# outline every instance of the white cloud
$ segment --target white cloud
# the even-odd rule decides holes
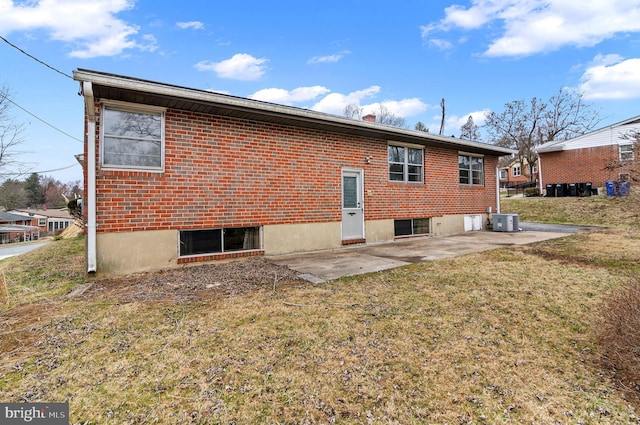
[[[399,100],[390,100],[378,102],[365,103],[366,99],[370,98],[378,94],[381,89],[379,86],[372,86],[365,89],[352,92],[348,94],[335,93],[335,92],[329,94],[313,105],[311,109],[322,112],[338,115],[342,115],[346,106],[354,104],[363,109],[363,114],[374,113],[379,110],[380,106],[384,106],[388,111],[400,117],[406,118],[423,113],[429,107],[417,98],[411,98]]]
[[[453,43],[447,40],[443,39],[440,39],[432,38],[428,40],[430,46],[432,46],[437,48],[441,50],[449,50],[453,48]]]
[[[198,21],[189,21],[187,22],[177,22],[176,24],[179,28],[184,29],[193,29],[197,30],[204,29],[204,25],[202,22]]]
[[[66,42],[76,47],[68,54],[73,57],[86,58],[117,55],[128,49],[155,50],[155,41],[145,40],[141,43],[134,39],[140,28],[115,17],[117,14],[132,8],[134,3],[132,0],[51,0],[43,0],[36,2],[16,2],[9,0],[0,0],[0,34],[6,34],[16,31],[28,31],[45,30],[53,40]]]
[[[575,46],[580,47],[593,46],[620,33],[635,32],[640,31],[640,5],[637,0],[618,0],[614,2],[573,0],[473,0],[470,7],[455,5],[445,9],[445,17],[439,21],[421,27],[422,37],[428,41],[433,38],[434,33],[450,31],[454,29],[472,30],[490,26],[502,26],[505,30],[491,42],[484,55],[491,56],[523,56],[537,53],[554,51],[566,46]]]
[[[640,98],[640,58],[625,59],[618,55],[598,55],[586,69],[581,79],[580,90],[583,92],[586,99],[629,99]]]
[[[233,79],[247,81],[258,80],[263,76],[266,70],[266,64],[269,59],[260,58],[256,58],[248,54],[241,53],[220,62],[202,61],[196,64],[195,68],[200,71],[213,71],[221,78]]]
[[[315,56],[308,60],[308,64],[323,63],[333,63],[337,62],[352,52],[348,51],[349,50],[344,50],[336,54],[325,56]]]
[[[352,92],[346,95],[334,92],[329,94],[314,105],[310,108],[317,111],[339,115],[343,114],[344,109],[347,105],[354,104],[360,105],[361,100],[379,93],[381,87],[377,86],[371,86],[362,90]]]
[[[486,114],[490,111],[486,109],[481,111],[473,111],[464,115],[459,117],[454,115],[449,119],[447,119],[446,127],[448,126],[454,128],[459,132],[460,127],[467,123],[469,116],[471,116],[475,125],[480,126],[484,125]]]
[[[404,118],[418,115],[426,111],[429,106],[417,98],[410,98],[408,99],[403,99],[398,101],[390,100],[377,103],[373,103],[365,105],[361,105],[364,114],[375,113],[382,106],[395,115]]]
[[[249,97],[253,99],[276,103],[280,104],[291,105],[297,102],[303,102],[315,99],[318,97],[331,91],[328,88],[320,86],[312,86],[310,87],[302,87],[289,91],[289,90],[274,88],[269,88],[260,90]]]

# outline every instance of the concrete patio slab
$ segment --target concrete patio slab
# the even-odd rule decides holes
[[[429,237],[406,239],[385,243],[344,247],[338,249],[306,253],[272,256],[267,258],[276,264],[285,265],[299,273],[300,277],[314,283],[322,283],[343,277],[368,273],[390,269],[413,263],[442,259],[509,246],[521,245],[568,236],[578,230],[572,229],[564,232],[556,227],[551,231],[523,231],[510,233],[504,232],[480,231],[441,237]]]

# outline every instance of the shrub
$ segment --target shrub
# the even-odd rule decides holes
[[[612,369],[618,379],[623,383],[630,386],[640,392],[640,277],[626,286],[621,288],[608,297],[602,307],[600,316],[602,323],[598,330],[598,340],[601,346],[602,360],[606,368]]]
[[[540,193],[539,188],[535,187],[531,187],[529,188],[525,188],[524,191],[524,195],[527,197],[540,196]]]

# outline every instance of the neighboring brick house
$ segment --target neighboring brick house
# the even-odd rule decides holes
[[[0,212],[0,243],[3,244],[15,242],[21,242],[39,239],[39,229],[37,225],[37,218],[25,217],[25,216],[8,212]]]
[[[499,162],[499,178],[500,186],[504,188],[509,187],[517,187],[524,184],[528,184],[530,181],[537,182],[538,178],[537,167],[535,164],[532,170],[530,170],[528,164],[523,164],[516,158],[511,156],[509,157],[501,158]],[[528,178],[529,173],[533,175],[532,181]]]
[[[85,207],[87,222],[87,271],[93,273],[118,274],[174,267],[186,263],[252,255],[271,255],[334,248],[353,243],[389,241],[402,236],[451,234],[479,228],[486,219],[488,210],[499,210],[496,170],[499,157],[515,152],[509,149],[286,106],[87,70],[74,71],[85,100],[85,123],[88,143],[84,143]]]
[[[37,225],[39,227],[41,235],[56,235],[60,233],[65,229],[73,224],[74,220],[67,208],[57,209],[50,209],[15,209],[10,212],[24,216],[27,216],[34,220],[33,225]]]
[[[627,180],[630,167],[639,160],[634,152],[633,140],[624,137],[634,132],[640,131],[640,115],[633,118],[605,127],[569,140],[549,142],[538,147],[537,152],[539,156],[540,186],[541,191],[549,184],[591,183],[592,188],[604,188],[608,180]],[[612,169],[611,164],[618,165]]]

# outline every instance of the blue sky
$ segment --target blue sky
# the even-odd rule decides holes
[[[640,114],[640,1],[555,0],[389,1],[382,0],[268,1],[227,2],[204,0],[167,1],[163,0],[63,0],[20,1],[0,0],[0,35],[34,57],[67,74],[83,68],[280,103],[341,115],[346,104],[359,104],[367,113],[381,105],[405,119],[411,127],[420,120],[433,132],[439,132],[442,97],[446,106],[446,135],[457,135],[470,114],[481,125],[485,110],[502,111],[505,102],[536,97],[547,99],[562,87],[581,92],[600,114],[602,127]],[[33,165],[30,169],[66,182],[80,180],[82,172],[73,155],[82,152],[83,111],[78,83],[42,65],[0,39],[0,84],[9,88],[14,102],[40,119],[13,107],[15,121],[25,123],[22,160]],[[68,134],[64,135],[39,119]]]

